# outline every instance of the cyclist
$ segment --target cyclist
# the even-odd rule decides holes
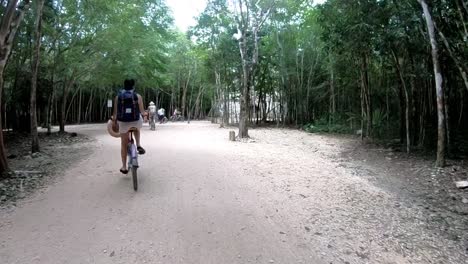
[[[149,104],[148,110],[149,116],[149,120],[151,125],[151,122],[155,122],[156,112],[156,107],[154,103],[154,102],[151,101]]]
[[[145,150],[141,147],[140,140],[140,130],[143,124],[143,114],[145,122],[147,118],[147,113],[145,112],[142,97],[136,93],[134,88],[135,84],[135,80],[131,79],[126,79],[124,82],[124,87],[115,98],[114,102],[113,121],[118,123],[119,131],[121,139],[121,151],[122,165],[120,172],[124,174],[128,174],[127,163],[127,148],[129,137],[129,129],[136,128],[134,132],[137,145],[137,150],[140,155],[145,154]]]
[[[165,109],[161,107],[158,111],[157,114],[158,114],[158,118],[161,124],[162,122],[163,124],[165,117]]]
[[[173,115],[171,119],[174,121],[178,121],[180,118],[181,114],[180,110],[177,109],[179,108],[175,108]]]

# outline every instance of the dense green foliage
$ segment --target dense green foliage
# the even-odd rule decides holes
[[[434,147],[437,140],[437,111],[433,68],[430,45],[421,5],[416,1],[328,0],[324,4],[315,6],[309,1],[293,1],[283,0],[274,2],[271,12],[258,37],[260,58],[252,80],[250,118],[252,122],[275,122],[279,124],[304,125],[311,131],[352,132],[360,131],[365,137],[394,139],[399,138],[402,144],[406,143],[406,118],[410,126],[408,131],[411,147]],[[467,21],[468,13],[466,2],[457,1],[431,1],[430,7],[436,24],[444,82],[448,140],[454,152],[459,145],[452,142],[466,140],[467,123],[463,122],[467,113],[466,108],[468,84],[463,78],[467,71],[468,48]],[[241,76],[241,59],[233,36],[238,30],[237,13],[225,8],[225,1],[209,1],[207,9],[200,17],[198,26],[194,28],[192,34],[197,37],[197,43],[208,48],[209,54],[217,64],[210,66],[213,70],[227,68],[226,72],[221,72],[221,86],[228,94],[237,93]],[[218,60],[219,54],[232,59]],[[218,91],[218,98],[225,99],[222,95],[223,91]],[[251,28],[248,34],[254,32],[255,28]],[[253,8],[250,14],[256,14]]]
[[[138,91],[144,96],[146,103],[153,101],[170,112],[179,107],[187,118],[217,118],[222,124],[239,122],[239,100],[246,94],[249,124],[270,123],[303,127],[310,131],[352,133],[358,130],[367,138],[400,138],[403,145],[408,137],[412,147],[435,147],[437,132],[437,118],[431,49],[421,7],[416,0],[329,0],[321,5],[314,5],[308,0],[255,1],[251,0],[208,0],[207,7],[198,18],[198,23],[185,34],[177,31],[165,2],[160,0],[113,1],[107,0],[46,0],[44,9],[37,97],[37,113],[39,125],[48,127],[52,124],[66,123],[99,122],[108,119],[107,100],[114,96],[125,78],[136,78]],[[454,142],[466,142],[468,82],[466,78],[468,57],[467,4],[461,0],[436,0],[429,3],[437,30],[444,81],[448,139],[451,151],[460,150]],[[21,24],[5,71],[2,104],[3,128],[28,131],[30,110],[29,99],[36,13],[34,3]],[[9,1],[1,1],[2,16]]]
[[[166,68],[169,46],[173,33],[168,30],[173,20],[167,15],[169,9],[159,1],[135,1],[131,3],[110,1],[53,1],[46,7],[45,22],[46,30],[43,36],[43,46],[39,93],[39,105],[43,108],[63,100],[63,94],[70,92],[68,100],[76,98],[78,91],[82,97],[82,112],[93,106],[100,110],[106,99],[115,93],[125,77],[137,78],[140,89],[155,88],[164,83],[164,78],[160,72],[164,72]],[[18,75],[26,77],[29,75],[30,32],[32,18],[27,18],[18,36],[18,45],[11,56],[6,78],[6,91],[21,91],[19,95],[12,94],[6,98],[7,112],[11,114],[6,125],[21,129],[25,123],[14,124],[13,120],[18,120],[18,112],[26,113],[28,105],[18,106],[17,102],[28,102],[15,96],[26,96],[28,78],[22,78],[24,83],[18,82]],[[99,112],[91,112],[81,115],[82,121],[92,121],[103,120]],[[77,121],[78,113],[72,116],[67,116],[70,121]],[[42,124],[47,118],[41,118]]]

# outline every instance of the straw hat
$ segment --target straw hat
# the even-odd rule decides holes
[[[113,122],[112,120],[109,120],[107,124],[107,130],[109,134],[113,137],[118,138],[120,138],[119,127],[117,122]]]

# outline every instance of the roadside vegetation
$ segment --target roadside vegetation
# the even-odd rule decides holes
[[[197,19],[198,24],[183,34],[174,27],[172,15],[164,1],[50,0],[25,1],[9,0],[0,2],[1,17],[0,34],[0,89],[2,108],[0,136],[0,173],[8,169],[7,152],[2,133],[27,132],[31,134],[31,152],[39,152],[38,128],[58,125],[63,133],[67,124],[106,121],[110,113],[106,103],[121,87],[123,78],[137,79],[137,88],[147,102],[152,101],[170,113],[178,107],[186,119],[211,119],[224,125],[236,123],[239,127],[238,137],[249,137],[248,128],[260,124],[302,127],[311,132],[358,133],[362,138],[397,140],[405,152],[423,149],[437,152],[436,166],[444,166],[446,157],[464,157],[467,151],[468,111],[467,25],[468,7],[465,1],[356,0],[330,0],[315,6],[312,1],[274,0],[209,0],[205,9]]]

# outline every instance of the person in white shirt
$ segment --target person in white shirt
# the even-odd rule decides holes
[[[158,113],[158,117],[161,124],[164,120],[165,118],[165,110],[164,108],[160,108],[157,113]]]
[[[149,117],[150,122],[156,121],[154,120],[156,116],[156,107],[154,103],[154,102],[150,101],[148,109]]]

